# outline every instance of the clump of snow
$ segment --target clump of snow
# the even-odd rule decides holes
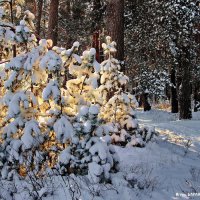
[[[89,109],[89,113],[93,115],[98,115],[99,111],[99,106],[97,105],[91,105]]]
[[[35,120],[29,120],[31,121],[26,122],[23,135],[22,134],[21,140],[23,143],[24,149],[30,149],[34,147],[37,147],[43,140],[43,138],[41,136],[41,130],[40,130],[38,122]]]
[[[34,20],[35,18],[34,14],[32,13],[28,10],[27,10],[23,13],[27,16],[25,17],[31,20]]]
[[[95,48],[91,48],[90,51],[90,55],[92,55],[92,56],[96,55],[96,49]]]
[[[51,50],[47,52],[45,56],[41,59],[40,64],[40,68],[43,69],[48,69],[50,71],[56,71],[60,69],[62,65],[62,61],[58,54],[57,54],[53,51]]]
[[[56,134],[57,140],[62,143],[66,143],[66,141],[72,138],[74,134],[73,126],[72,125],[69,121],[66,116],[62,116],[61,118],[57,120],[53,127],[54,127],[54,130]]]
[[[52,96],[54,101],[56,102],[54,103],[58,103],[59,102],[61,98],[60,93],[59,85],[57,81],[51,80],[44,89],[42,95],[42,96],[45,101],[48,101],[51,97]]]
[[[80,45],[81,44],[77,41],[73,43],[73,46],[78,48]]]
[[[23,92],[19,92],[15,94],[12,98],[9,104],[8,114],[8,118],[15,118],[16,116],[20,114],[20,103],[22,102],[24,108],[27,109],[29,106],[29,101],[27,95]]]
[[[89,112],[89,107],[87,106],[81,106],[79,113],[80,116],[87,116]]]

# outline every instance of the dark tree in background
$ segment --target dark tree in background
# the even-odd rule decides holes
[[[170,72],[171,84],[171,112],[174,113],[178,113],[178,98],[177,94],[176,79],[176,71],[173,67]]]
[[[197,49],[198,47],[195,39],[198,32],[196,25],[199,19],[199,6],[196,1],[192,0],[183,0],[181,1],[171,0],[163,4],[165,12],[164,11],[164,16],[166,24],[164,28],[166,29],[168,34],[167,38],[170,45],[172,57],[174,58],[174,65],[176,69],[176,85],[178,97],[179,111],[179,119],[192,119],[192,109],[191,105],[192,95],[192,87],[193,83],[192,78],[192,72],[195,67],[197,63]]]
[[[58,35],[58,12],[59,4],[59,0],[51,0],[50,4],[49,13],[48,27],[47,38],[52,40],[54,45],[57,45]]]
[[[124,61],[124,0],[109,0],[107,1],[106,16],[106,29],[108,32],[108,33],[117,44],[117,51],[116,58],[120,61]],[[124,71],[125,71],[125,67],[123,63],[121,66],[122,66],[121,70]]]
[[[90,13],[91,23],[91,33],[93,33],[93,32],[101,30],[103,26],[104,16],[105,12],[106,4],[104,0],[92,0],[91,2],[92,6],[91,15]]]
[[[41,27],[41,23],[43,8],[43,0],[38,0],[37,3],[36,18],[36,34],[39,38],[40,35]]]

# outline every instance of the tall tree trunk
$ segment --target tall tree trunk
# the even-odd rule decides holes
[[[116,58],[120,61],[124,61],[124,0],[108,0],[108,2],[106,10],[106,29],[108,32],[108,33],[117,44],[117,49]],[[125,71],[125,67],[123,63],[121,65],[121,71]]]
[[[47,37],[53,41],[53,45],[57,45],[58,33],[58,14],[59,0],[51,0],[49,12],[48,29]]]
[[[179,119],[190,119],[192,118],[191,101],[191,82],[190,84],[191,78],[191,72],[190,53],[190,49],[187,47],[182,47],[182,51],[183,53],[180,58],[179,63],[177,74],[177,84],[179,81],[178,93],[179,111]]]
[[[39,37],[40,36],[41,22],[43,7],[43,0],[39,0],[37,5],[36,20],[36,35]]]
[[[200,110],[200,89],[199,91],[200,86],[196,83],[194,83],[193,88],[193,93],[194,107],[194,112],[196,112]]]
[[[171,77],[170,76],[171,80],[171,84],[173,84],[171,87],[171,112],[174,113],[178,113],[178,99],[176,85],[176,74],[175,69],[172,68],[171,71],[170,75]]]
[[[140,100],[139,104],[143,107],[144,111],[150,111],[151,110],[151,106],[149,102],[148,101],[148,93],[145,92],[140,95]]]

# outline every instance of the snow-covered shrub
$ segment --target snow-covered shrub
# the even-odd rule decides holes
[[[116,51],[114,47],[116,42],[111,42],[111,38],[107,36],[107,44],[103,44],[105,52],[110,57],[100,65],[96,60],[96,50],[92,48],[83,52],[82,57],[77,54],[80,43],[75,42],[71,49],[52,47],[52,41],[43,39],[39,41],[38,46],[32,48],[27,52],[16,56],[7,63],[3,71],[4,93],[1,103],[4,109],[5,115],[2,122],[2,128],[0,131],[2,136],[1,145],[1,159],[2,177],[5,179],[11,179],[16,175],[25,176],[32,172],[38,176],[45,176],[50,169],[56,169],[62,174],[72,174],[87,175],[92,183],[107,182],[110,178],[110,172],[116,172],[117,156],[111,143],[132,146],[144,146],[146,142],[150,141],[154,134],[154,131],[147,128],[139,129],[138,123],[135,117],[134,108],[137,103],[134,96],[122,90],[129,79],[121,72],[119,62],[110,55]],[[31,13],[27,12],[27,16]]]
[[[110,172],[116,170],[115,166],[117,163],[117,157],[113,148],[111,144],[111,139],[109,135],[105,136],[101,135],[101,138],[98,130],[102,122],[98,119],[99,109],[99,105],[93,105],[89,106],[82,106],[79,111],[73,123],[75,133],[71,135],[71,140],[69,146],[60,153],[59,158],[59,164],[58,166],[61,173],[72,173],[84,175],[88,175],[90,181],[96,183],[109,180],[110,176]]]
[[[2,137],[1,144],[1,149],[4,154],[3,159],[2,178],[11,179],[16,174],[24,175],[29,170],[37,168],[39,152],[42,144],[45,142],[46,135],[43,130],[44,128],[41,124],[39,119],[40,111],[40,90],[44,87],[41,80],[45,81],[47,80],[46,72],[39,69],[38,66],[38,62],[48,49],[40,44],[38,47],[34,47],[29,53],[19,55],[8,62],[3,70],[4,74],[4,95],[1,100],[2,112],[6,116],[0,120],[1,124],[1,128],[0,132]],[[37,84],[39,79],[41,88],[36,87]],[[42,79],[41,79],[41,75],[43,75]]]
[[[134,96],[129,93],[124,91],[125,86],[129,80],[127,76],[122,72],[120,70],[120,64],[118,60],[113,57],[113,55],[116,51],[115,47],[116,43],[111,41],[111,39],[109,36],[106,39],[106,43],[101,44],[104,50],[104,54],[109,58],[101,63],[101,68],[100,75],[101,73],[100,81],[101,85],[98,89],[100,94],[101,104],[100,117],[107,122],[110,127],[111,138],[113,143],[122,145],[123,146],[127,145],[130,146],[137,146],[142,147],[153,138],[155,134],[155,130],[151,130],[147,128],[140,129],[136,118],[134,110],[138,105],[138,104]]]
[[[13,88],[14,82],[27,81],[23,77],[22,73],[24,73],[22,67],[25,59],[24,54],[35,46],[37,41],[35,36],[33,33],[33,27],[30,26],[30,24],[33,24],[34,15],[30,11],[26,11],[22,14],[21,11],[22,1],[2,1],[0,7],[0,61],[4,61],[3,62],[0,67],[0,108],[1,112],[0,117],[0,127],[4,127],[4,120],[6,116],[7,109],[4,103],[1,103],[4,101],[2,97],[5,95],[9,96],[7,91],[6,93],[6,89],[12,89],[14,92],[18,88]],[[25,17],[20,22],[19,18],[21,14]],[[2,132],[3,128],[0,128],[0,133]],[[32,61],[29,60],[28,62],[34,62],[34,58]],[[10,16],[13,16],[13,19],[11,20]],[[6,67],[6,65],[10,59],[9,63]],[[20,56],[15,57],[15,56],[20,54]],[[9,3],[12,6],[8,6]],[[3,84],[4,80],[6,82]],[[14,85],[17,86],[17,84]]]
[[[78,105],[85,105],[97,102],[99,97],[97,89],[99,85],[98,84],[99,77],[100,65],[96,60],[96,49],[92,48],[89,50],[84,51],[81,57],[75,56],[76,60],[76,63],[72,62],[69,66],[69,72],[72,77],[73,77],[71,80],[67,81],[66,88],[67,86],[67,93],[68,93],[70,97],[68,98],[69,102],[70,104],[70,102],[74,104],[74,110],[71,111],[76,115],[78,109]]]

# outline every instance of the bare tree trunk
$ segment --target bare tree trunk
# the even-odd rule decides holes
[[[176,85],[176,73],[174,69],[171,69],[171,74],[170,72],[171,78],[171,84],[172,82],[173,86],[171,86],[171,112],[174,113],[178,113],[178,99]]]
[[[106,16],[106,30],[108,31],[108,35],[110,35],[115,42],[116,40],[117,45],[117,49],[116,58],[120,61],[124,61],[124,0],[108,0],[108,2],[106,10],[107,15]],[[125,67],[123,63],[121,66],[121,71],[125,71]]]
[[[184,53],[180,56],[178,69],[177,74],[177,82],[179,87],[178,88],[178,94],[179,110],[180,116],[179,114],[179,119],[190,119],[192,118],[191,101],[191,82],[190,84],[191,78],[191,72],[190,65],[191,67],[190,58],[190,49],[187,48],[189,47],[182,47],[182,52]]]
[[[36,17],[36,35],[39,37],[40,36],[41,22],[43,7],[43,0],[39,0],[37,6],[37,10],[36,14],[37,12]]]
[[[53,41],[53,45],[57,45],[58,33],[58,14],[59,0],[51,0],[49,12],[48,29],[47,37]]]
[[[140,105],[143,107],[144,111],[150,111],[151,109],[151,105],[149,104],[148,97],[148,93],[145,92],[141,94],[140,97]]]
[[[200,89],[198,88],[200,88],[198,84],[196,83],[194,83],[193,88],[193,93],[194,107],[194,112],[196,112],[200,110]]]

